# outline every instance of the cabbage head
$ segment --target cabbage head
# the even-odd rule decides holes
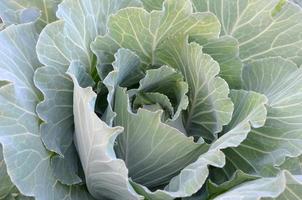
[[[302,1],[297,0],[0,0],[0,199],[9,200],[212,200],[300,200],[302,195],[302,67]]]

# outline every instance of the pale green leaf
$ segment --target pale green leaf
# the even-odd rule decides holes
[[[219,64],[221,69],[220,76],[227,81],[231,88],[240,88],[241,84],[241,80],[242,64],[241,60],[239,58],[239,45],[237,40],[231,36],[227,36],[214,39],[205,42],[202,37],[196,36],[192,36],[191,40],[198,42],[204,47],[204,52],[211,55]],[[160,10],[164,1],[165,0],[142,0],[144,6],[147,11]]]
[[[214,15],[210,13],[192,13],[193,10],[191,2],[186,0],[166,0],[161,11],[153,11],[150,13],[142,8],[129,8],[123,9],[109,19],[108,26],[109,33],[105,36],[99,36],[92,46],[93,51],[98,55],[101,63],[107,63],[110,59],[109,55],[112,55],[121,47],[129,49],[133,51],[141,58],[142,62],[148,65],[151,64],[155,64],[155,52],[159,45],[169,37],[181,34],[199,37],[203,42],[218,37],[220,29],[220,24]]]
[[[255,180],[246,182],[236,186],[235,187],[216,197],[212,200],[226,200],[237,199],[235,198],[242,200],[259,200],[265,198],[275,198],[279,196],[284,190],[286,186],[286,182],[288,181],[290,174],[286,171],[284,171],[277,176],[275,177],[262,178]]]
[[[55,175],[60,181],[66,184],[73,184],[81,182],[81,179],[77,176],[78,169],[77,160],[77,155],[75,151],[72,139],[73,135],[73,120],[72,107],[69,102],[72,102],[72,90],[73,84],[70,82],[69,77],[58,70],[54,67],[47,66],[38,69],[35,74],[35,85],[43,92],[45,99],[37,105],[37,112],[39,113],[39,117],[45,122],[41,124],[41,139],[49,150],[59,153],[58,157],[53,155],[51,164],[52,164]]]
[[[266,118],[267,112],[265,106],[268,100],[265,96],[255,92],[250,91],[238,90],[232,90],[230,94],[231,99],[234,104],[234,111],[233,116],[231,121],[228,125],[224,127],[223,132],[220,133],[220,137],[211,145],[211,149],[227,149],[223,152],[228,151],[229,147],[236,147],[240,145],[247,137],[252,128],[258,128],[264,125]],[[237,168],[230,170],[228,165],[221,170],[217,168],[212,168],[211,173],[211,180],[217,183],[221,183],[230,179]],[[227,164],[231,161],[227,155]]]
[[[218,150],[214,150],[201,155],[198,160],[183,169],[177,176],[173,177],[167,186],[162,190],[151,191],[146,187],[142,185],[135,183],[131,183],[138,192],[146,197],[151,200],[172,200],[178,197],[188,197],[197,192],[202,186],[206,180],[209,172],[208,169],[208,165],[210,165],[218,167],[222,167],[224,164],[224,156],[222,152]]]
[[[282,193],[281,195],[280,195],[276,198],[273,199],[278,200],[282,200],[286,199],[291,200],[301,200],[302,194],[302,179],[301,174],[299,175],[294,176],[288,173],[286,173],[286,176],[287,180],[285,189]]]
[[[59,20],[48,25],[43,29],[39,36],[39,39],[37,45],[37,53],[39,60],[43,65],[48,66],[55,66],[57,70],[61,70],[63,74],[67,69],[72,60],[86,60],[85,55],[81,49],[81,48],[75,46],[69,39],[64,36],[64,21]],[[69,47],[73,49],[73,51],[69,51]]]
[[[203,52],[210,55],[212,58],[218,62],[220,67],[220,71],[219,76],[226,80],[226,81],[230,87],[230,88],[235,89],[241,88],[242,84],[242,77],[241,79],[242,69],[243,65],[239,57],[239,46],[238,41],[234,38],[230,36],[223,36],[216,39],[209,40],[207,43],[202,44],[203,48]]]
[[[72,138],[73,131],[73,127],[70,125],[73,124],[73,114],[72,116],[73,109],[71,104],[73,96],[73,85],[71,80],[68,75],[65,74],[61,71],[55,67],[51,66],[47,66],[38,69],[35,73],[35,84],[43,93],[45,100],[40,103],[37,107],[37,111],[40,117],[45,123],[42,124],[41,129],[43,135],[42,139],[45,144],[47,144],[47,148],[52,151],[56,152],[62,155],[65,150],[71,145],[72,141],[70,138]],[[90,80],[80,84],[83,87],[92,86],[94,81]],[[85,74],[85,69],[81,68],[81,73]],[[60,140],[53,140],[53,138],[60,138]],[[64,135],[60,135],[62,131],[64,131]]]
[[[70,139],[73,132],[72,98],[72,89],[73,85],[72,82],[65,73],[69,64],[74,59],[87,61],[85,54],[80,47],[76,47],[69,39],[64,36],[64,21],[58,21],[47,26],[40,35],[37,47],[37,51],[39,59],[46,67],[44,67],[37,71],[35,78],[36,85],[44,93],[44,101],[40,103],[37,110],[39,115],[45,122],[42,126],[42,138],[47,148],[62,155],[64,150],[70,145],[71,141]],[[67,145],[60,145],[57,143],[67,143]],[[73,51],[69,51],[68,47],[73,49]],[[53,137],[57,140],[48,139]]]
[[[57,6],[62,0],[29,0],[31,1],[25,0],[5,0],[0,2],[0,15],[3,21],[6,26],[13,24],[18,24],[36,21],[38,21],[38,27],[41,29],[47,24],[52,22],[56,20],[56,14]]]
[[[231,149],[225,151],[229,161],[226,170],[230,172],[236,169],[240,169],[246,172],[253,173],[260,175],[266,175],[275,174],[273,166],[282,164],[287,156],[293,157],[301,155],[302,151],[300,147],[302,146],[301,130],[302,126],[301,121],[301,108],[302,92],[301,88],[302,80],[302,71],[292,62],[279,57],[274,58],[267,58],[254,61],[244,68],[243,77],[247,90],[253,90],[267,96],[268,100],[267,111],[268,111],[266,123],[262,128],[256,128],[252,129],[247,138],[239,147]]]
[[[100,120],[94,111],[96,93],[93,92],[91,87],[85,88],[81,88],[78,82],[77,77],[73,72],[77,70],[75,65],[69,69],[68,74],[73,78],[74,88],[73,98],[74,100],[73,107],[75,126],[75,140],[85,175],[87,187],[92,195],[96,198],[123,199],[128,200],[143,199],[135,193],[128,180],[128,170],[123,160],[117,159],[113,148],[116,137],[123,131],[123,127],[110,127],[104,122]]]
[[[189,135],[200,136],[209,140],[212,140],[217,137],[217,133],[222,130],[222,126],[227,124],[231,119],[233,109],[233,105],[228,96],[229,90],[227,83],[221,78],[217,77],[220,69],[218,63],[213,60],[210,56],[203,53],[201,46],[196,43],[192,43],[188,44],[187,40],[180,38],[166,40],[157,51],[156,56],[159,62],[163,64],[167,64],[176,68],[182,72],[189,87],[189,91],[188,95],[189,99],[189,105],[185,113],[184,121],[186,130]]]
[[[72,89],[73,85],[68,76],[63,74],[57,69],[54,67],[51,66],[39,68],[35,73],[35,85],[43,92],[45,100],[40,103],[37,107],[37,111],[40,117],[44,122],[41,127],[42,135],[42,140],[46,143],[49,150],[57,152],[62,155],[65,149],[73,142],[68,139],[71,137],[72,132],[70,125],[73,123],[72,108],[69,104],[70,101],[72,101]],[[54,140],[50,138],[56,137],[56,138],[60,137],[60,129],[63,129],[64,133],[62,140]],[[68,146],[61,146],[67,141]]]
[[[210,199],[217,200],[230,200],[235,198],[240,198],[240,200],[258,200],[262,199],[269,200],[301,200],[301,192],[302,186],[301,177],[297,176],[294,176],[287,171],[282,171],[275,177],[268,177],[257,179],[258,180],[245,181],[252,178],[245,175],[247,177],[239,177],[223,184],[219,187],[215,186],[215,189],[212,185],[212,191],[219,189],[221,193],[222,192],[226,192],[216,196],[215,194]],[[243,181],[243,183],[239,183]],[[233,188],[229,187],[233,186]],[[225,189],[225,191],[222,190]]]
[[[163,0],[141,0],[143,3],[145,9],[150,12],[153,10],[161,10],[163,2],[165,1]]]
[[[1,112],[0,121],[0,141],[3,146],[3,153],[6,163],[8,172],[13,182],[24,195],[33,196],[38,200],[71,199],[92,199],[83,186],[78,186],[68,187],[57,181],[53,174],[53,170],[50,165],[51,154],[47,151],[42,143],[39,128],[39,119],[36,113],[36,104],[39,102],[40,94],[35,87],[33,81],[34,72],[40,65],[36,56],[35,49],[38,35],[34,24],[29,23],[15,26],[13,25],[8,27],[0,33],[0,49],[1,60],[0,61],[0,79],[9,81],[10,83],[5,85],[0,88],[0,108]]]
[[[37,112],[39,113],[39,117],[46,123],[41,123],[41,134],[42,140],[49,150],[56,152],[60,155],[52,157],[52,162],[55,175],[62,182],[69,185],[81,182],[81,179],[77,176],[78,168],[77,162],[78,161],[73,142],[71,139],[73,136],[74,129],[72,125],[73,123],[73,109],[71,104],[73,97],[73,85],[68,75],[62,74],[63,72],[55,67],[51,66],[46,66],[36,70],[35,75],[35,84],[43,93],[45,100],[37,105]],[[85,87],[93,85],[93,81],[91,79],[85,72],[85,67],[78,67],[83,78],[80,82],[81,86]],[[74,62],[70,65],[80,65]]]
[[[246,63],[254,59],[265,58],[271,56],[281,56],[289,59],[300,65],[302,64],[302,39],[301,35],[302,29],[302,13],[301,8],[284,0],[218,0],[192,0],[195,10],[204,12],[209,11],[213,12],[220,20],[222,27],[221,35],[230,35],[236,38],[239,43],[240,58]]]
[[[284,192],[277,198],[276,199],[280,200],[287,199],[300,200],[302,195],[301,190],[302,192],[302,175],[301,177],[302,171],[302,156],[298,156],[300,157],[288,158],[287,158],[285,162],[280,166],[281,169],[290,171],[293,176],[289,178],[292,180],[287,182],[287,186]]]
[[[266,117],[267,112],[265,106],[268,100],[265,96],[255,92],[250,91],[238,90],[231,90],[230,96],[232,101],[234,104],[234,110],[233,114],[232,119],[229,124],[224,127],[220,137],[215,142],[210,148],[215,148],[224,149],[231,146],[234,147],[238,146],[241,143],[237,141],[244,141],[251,129],[251,127],[256,128],[262,127],[265,123]]]

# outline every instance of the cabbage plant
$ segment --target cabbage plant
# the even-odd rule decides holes
[[[302,69],[302,16],[301,1],[271,0],[62,0],[0,0],[1,31],[0,40],[0,199],[13,200],[35,199],[40,200],[218,200],[256,200],[260,199],[297,200],[302,198]]]

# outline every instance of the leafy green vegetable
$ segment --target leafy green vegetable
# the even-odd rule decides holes
[[[302,11],[299,1],[272,0],[79,0],[12,0],[0,2],[0,190],[0,199],[11,200],[35,199],[40,200],[92,200],[96,199],[107,200],[171,200],[176,199],[197,200],[216,200],[239,199],[247,200],[270,199],[301,199],[302,195],[302,131],[302,70]]]

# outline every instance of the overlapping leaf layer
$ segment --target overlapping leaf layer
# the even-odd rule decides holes
[[[302,62],[302,10],[300,1],[271,0],[51,0],[0,0],[0,194],[0,199],[75,200],[121,200],[171,200],[176,199],[223,200],[234,199],[253,200],[264,199],[293,200],[302,198],[302,171],[301,167],[302,145],[302,74],[300,66]]]

